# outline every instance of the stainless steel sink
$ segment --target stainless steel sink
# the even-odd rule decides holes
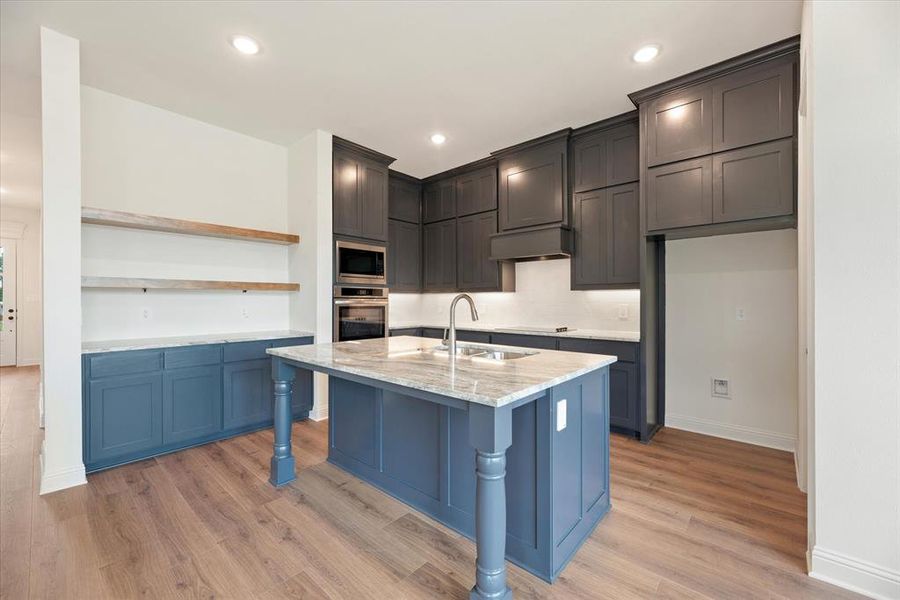
[[[461,356],[465,357],[483,354],[489,349],[479,346],[460,344],[458,342],[456,350],[456,356]],[[449,354],[449,345],[441,345],[434,348],[432,352],[439,354]]]
[[[473,356],[477,358],[482,359],[501,361],[513,360],[537,354],[539,352],[533,351],[525,351],[503,350],[492,350]]]

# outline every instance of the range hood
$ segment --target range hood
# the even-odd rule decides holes
[[[517,231],[507,231],[490,235],[490,260],[507,260],[520,261],[568,258],[572,251],[572,233],[570,228],[559,224]]]

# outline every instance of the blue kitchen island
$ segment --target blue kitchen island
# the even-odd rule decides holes
[[[275,442],[270,481],[277,486],[295,480],[295,465],[291,450],[291,387],[299,375],[314,371],[329,374],[329,461],[476,541],[477,553],[473,599],[504,599],[513,597],[506,582],[505,558],[552,583],[609,509],[609,366],[617,359],[612,356],[461,343],[454,359],[438,340],[408,336],[271,349],[275,399]]]

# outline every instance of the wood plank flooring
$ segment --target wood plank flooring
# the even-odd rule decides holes
[[[466,599],[474,577],[474,543],[325,462],[327,451],[327,423],[304,422],[295,426],[294,450],[300,471],[297,482],[277,491],[267,483],[272,431],[263,431],[90,475],[88,485],[38,497],[40,431],[37,425],[38,372],[36,368],[0,369],[0,597],[5,599],[46,598],[201,598]],[[852,598],[857,596],[807,577],[804,571],[806,498],[795,486],[792,458],[786,453],[673,430],[663,430],[650,446],[617,435],[612,438],[612,510],[553,586],[511,565],[510,582],[517,599],[610,598]]]

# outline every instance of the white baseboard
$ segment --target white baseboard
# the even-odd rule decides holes
[[[35,366],[40,364],[40,357],[17,357],[16,364],[17,367],[31,366]]]
[[[44,457],[44,442],[42,442],[40,457],[41,476],[40,489],[40,496],[87,483],[86,479],[85,466],[81,464],[51,473],[46,472]]]
[[[327,405],[320,408],[315,408],[314,410],[310,411],[309,418],[314,421],[320,421],[328,419],[328,407]]]
[[[665,417],[665,426],[688,431],[776,449],[794,452],[796,445],[796,438],[792,436],[743,426],[729,424],[683,415],[667,413]]]
[[[817,545],[812,550],[811,568],[809,574],[813,578],[862,594],[877,600],[900,600],[900,572],[889,570],[874,564],[856,559],[840,553],[825,549]]]

